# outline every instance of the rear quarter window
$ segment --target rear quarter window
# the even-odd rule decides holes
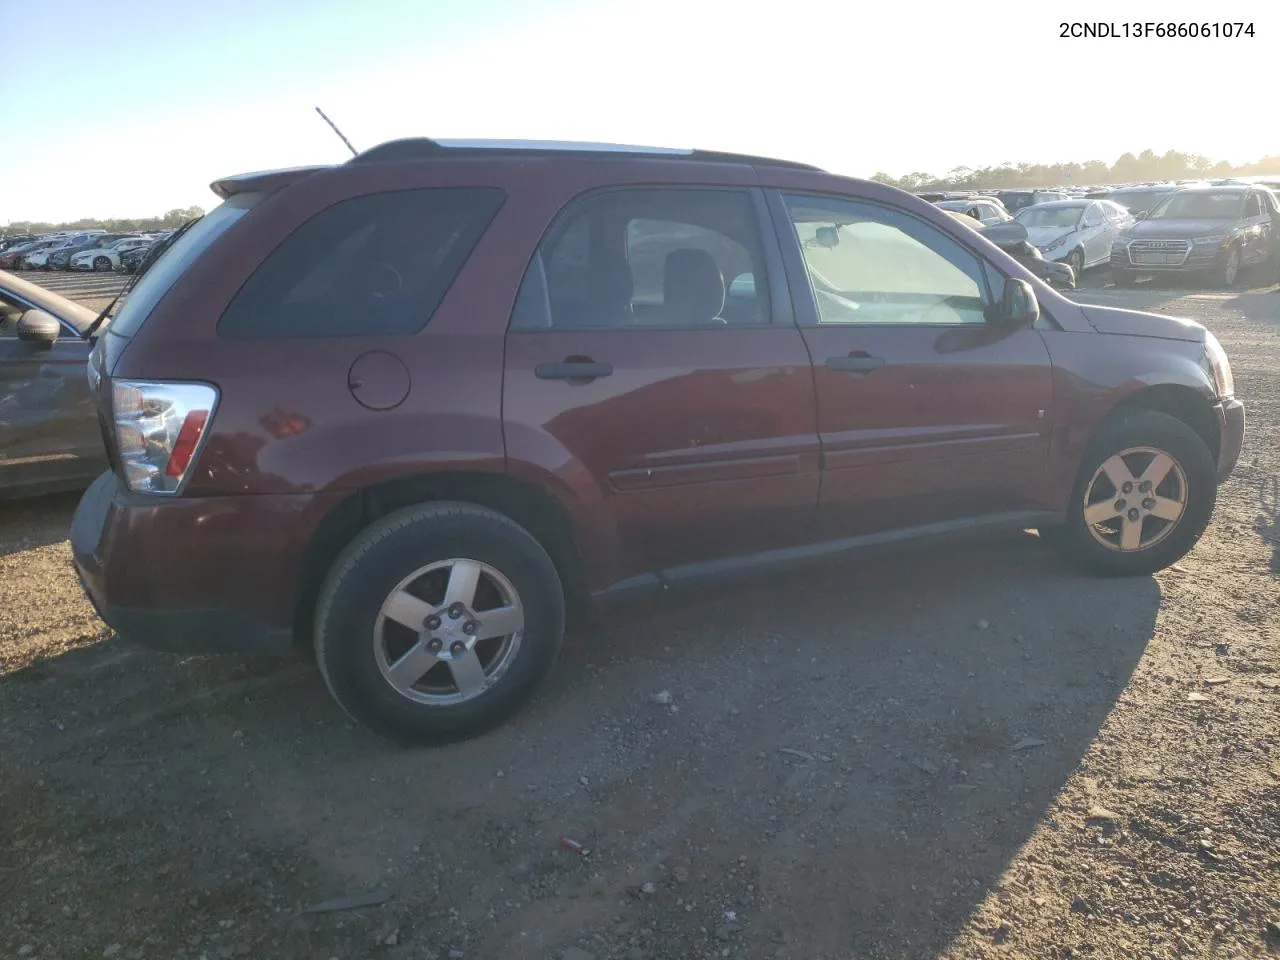
[[[425,327],[504,200],[504,192],[495,188],[432,189],[382,192],[353,198],[328,207],[297,228],[262,262],[227,307],[217,327],[221,337],[243,339],[266,339],[407,334]]]

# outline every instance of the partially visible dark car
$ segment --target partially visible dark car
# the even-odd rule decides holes
[[[1245,423],[1224,351],[1210,332],[1190,320],[1068,301],[954,217],[900,190],[781,161],[696,151],[536,144],[449,144],[423,139],[382,144],[341,165],[229,177],[213,185],[223,202],[179,236],[142,276],[96,344],[88,367],[113,465],[83,496],[71,530],[73,562],[97,611],[125,638],[176,651],[258,650],[300,642],[313,651],[332,694],[349,714],[383,734],[414,741],[455,740],[501,721],[527,700],[557,657],[568,602],[777,567],[881,543],[981,528],[1037,528],[1081,568],[1105,575],[1149,575],[1190,551],[1210,521],[1219,480],[1235,467]]]
[[[94,401],[88,385],[86,363],[92,345],[82,337],[96,315],[82,306],[0,270],[0,499],[85,488],[107,463]]]
[[[115,272],[130,274],[137,272],[139,266],[151,253],[161,241],[156,241],[148,245],[136,247],[125,251],[119,254],[119,264],[114,268]]]
[[[41,239],[35,235],[17,235],[0,238],[0,253],[4,253],[16,246],[32,242]]]
[[[1006,209],[1011,215],[1028,206],[1044,202],[1071,199],[1065,192],[1046,190],[1028,190],[1006,189],[995,192],[995,197],[1001,201]]]
[[[1013,219],[984,226],[966,214],[949,211],[956,220],[975,230],[1025,267],[1035,276],[1059,289],[1076,289],[1076,275],[1074,269],[1067,263],[1046,260],[1038,248],[1028,240],[1028,232],[1024,225]]]
[[[1117,284],[1133,284],[1141,275],[1166,274],[1202,274],[1221,286],[1233,286],[1241,269],[1270,261],[1274,255],[1274,245],[1280,241],[1273,232],[1278,213],[1276,197],[1265,188],[1242,184],[1182,188],[1166,197],[1114,239],[1111,254],[1112,275]]]
[[[963,214],[985,225],[1000,223],[1012,219],[998,198],[986,196],[974,196],[961,199],[936,201],[935,205],[942,209]]]

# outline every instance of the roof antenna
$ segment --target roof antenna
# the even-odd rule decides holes
[[[327,115],[323,111],[318,105],[314,108],[319,115],[330,127],[343,142],[351,152],[353,156],[357,156],[358,153],[351,143]]]

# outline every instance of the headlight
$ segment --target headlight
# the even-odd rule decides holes
[[[1217,394],[1220,399],[1234,396],[1234,382],[1227,355],[1216,337],[1211,333],[1206,333],[1205,355]]]
[[[1052,241],[1039,249],[1045,252],[1049,252],[1061,248],[1066,243],[1068,238],[1067,236],[1063,236]]]
[[[119,457],[129,489],[136,492],[172,494],[177,492],[195,458],[215,409],[218,397],[217,389],[208,384],[117,380],[112,383],[112,411]]]
[[[1194,238],[1193,243],[1197,245],[1202,245],[1206,246],[1223,244],[1234,238],[1231,234],[1223,235]]]

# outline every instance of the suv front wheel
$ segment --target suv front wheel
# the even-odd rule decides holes
[[[1101,426],[1087,448],[1064,523],[1047,538],[1072,561],[1089,572],[1112,576],[1148,574],[1174,563],[1193,547],[1208,524],[1216,501],[1217,481],[1214,460],[1203,440],[1188,425],[1167,414],[1145,409],[1121,412]]]
[[[465,503],[428,503],[399,510],[370,525],[338,558],[322,589],[317,609],[315,647],[317,659],[330,692],[350,716],[383,736],[409,743],[440,743],[475,735],[502,721],[527,701],[556,658],[564,629],[565,603],[560,577],[548,554],[531,534],[502,514]]]

